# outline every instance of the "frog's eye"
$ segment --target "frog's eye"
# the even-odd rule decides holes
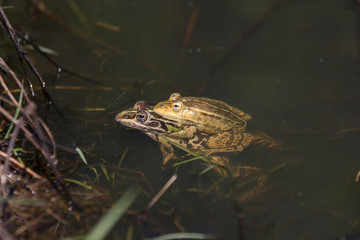
[[[146,101],[140,101],[136,102],[133,108],[133,109],[137,110],[148,109],[150,108]]]
[[[172,104],[172,107],[173,111],[178,112],[182,109],[182,104],[180,102],[176,102]]]
[[[137,119],[135,120],[141,123],[144,123],[148,121],[149,119],[149,113],[146,111],[138,111],[135,118]]]
[[[172,93],[170,96],[169,100],[175,101],[181,98],[181,94],[179,93]]]

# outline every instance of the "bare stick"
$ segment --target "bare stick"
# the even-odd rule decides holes
[[[145,211],[148,211],[160,198],[167,190],[173,183],[177,178],[177,174],[173,174],[172,176],[167,182],[161,189],[148,204],[145,209]]]
[[[42,86],[43,91],[47,91],[45,89],[45,83],[35,67],[28,57],[26,52],[22,46],[17,40],[16,38],[16,34],[5,13],[3,10],[1,4],[0,7],[0,14],[2,17],[4,21],[3,23],[2,21],[3,26],[7,31],[10,37],[18,52],[19,53],[24,56],[26,61],[29,65],[34,73],[37,77],[40,82],[41,88]]]
[[[186,28],[185,34],[183,42],[183,46],[181,52],[181,58],[185,53],[185,52],[189,45],[191,36],[194,28],[196,24],[199,12],[199,0],[195,0],[194,3],[190,18],[188,24]]]
[[[7,158],[8,156],[11,165],[16,168],[20,169],[25,170],[25,172],[29,174],[31,176],[38,179],[42,179],[42,177],[38,174],[29,168],[28,168],[24,165],[14,158],[9,156],[4,152],[0,151],[0,156],[4,158]]]
[[[7,240],[15,240],[15,238],[8,232],[6,228],[5,229],[3,224],[0,224],[0,239]]]
[[[3,172],[1,174],[1,184],[4,185],[6,184],[7,177],[9,165],[9,159],[12,154],[13,149],[15,145],[16,139],[19,133],[20,128],[23,127],[24,123],[24,121],[23,117],[20,117],[19,121],[18,119],[18,124],[15,125],[15,128],[13,132],[7,148],[6,156],[4,164]]]
[[[0,24],[3,29],[9,34],[10,38],[14,45],[18,53],[19,58],[24,71],[28,79],[29,84],[32,89],[32,85],[30,80],[28,77],[28,75],[23,63],[22,60],[21,56],[23,56],[27,64],[40,82],[40,86],[44,95],[49,101],[50,103],[54,108],[63,120],[65,120],[64,116],[63,115],[59,109],[58,109],[49,93],[46,89],[46,85],[45,82],[32,62],[28,56],[25,50],[21,44],[17,41],[16,37],[16,33],[9,21],[4,11],[3,10],[1,4],[0,7],[0,14],[4,20],[0,20]]]
[[[102,86],[109,87],[110,89],[114,89],[120,91],[118,92],[122,92],[125,91],[117,87],[106,84],[102,82],[97,81],[86,76],[75,72],[63,67],[59,64],[46,53],[40,49],[40,47],[31,41],[30,42],[29,37],[25,37],[21,32],[15,29],[17,35],[27,43],[29,44],[39,53],[51,64],[57,69],[59,75],[62,72],[69,74],[75,77],[80,78],[86,81]]]
[[[0,66],[5,69],[12,79],[18,86],[20,89],[23,88],[22,84],[19,80],[16,75],[4,61],[0,56]],[[23,94],[27,102],[30,102],[30,100],[26,91],[24,90]],[[11,94],[11,90],[10,92],[6,87],[5,89],[8,95]],[[17,106],[17,100],[15,106]]]

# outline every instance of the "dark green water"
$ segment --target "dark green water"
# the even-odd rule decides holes
[[[161,170],[161,154],[156,143],[139,132],[127,130],[114,121],[115,113],[142,99],[155,103],[166,98],[174,91],[187,95],[202,95],[222,100],[245,111],[253,116],[248,129],[264,131],[282,142],[286,150],[274,151],[253,147],[231,157],[232,165],[242,164],[269,170],[285,162],[287,166],[269,174],[261,191],[244,199],[245,194],[256,188],[254,183],[240,189],[239,182],[230,186],[230,179],[223,182],[217,189],[204,196],[189,190],[209,187],[219,178],[208,176],[196,176],[203,169],[200,164],[193,163],[180,169],[175,191],[169,190],[160,203],[154,206],[148,217],[158,224],[145,230],[150,236],[179,231],[169,217],[161,212],[173,210],[181,225],[189,232],[213,233],[224,239],[239,239],[237,213],[233,205],[237,204],[243,211],[243,235],[248,239],[336,239],[343,235],[360,234],[360,201],[359,184],[354,181],[359,170],[360,114],[360,75],[357,32],[357,13],[349,1],[297,1],[291,0],[279,2],[269,0],[249,1],[122,1],[107,0],[103,1],[76,1],[87,20],[82,23],[66,1],[49,2],[47,6],[76,30],[69,30],[41,14],[34,18],[25,2],[17,1],[15,8],[6,11],[14,26],[30,35],[31,39],[39,45],[55,50],[58,54],[55,58],[62,66],[92,78],[110,89],[64,74],[57,81],[55,69],[43,60],[38,60],[49,86],[81,86],[89,89],[50,89],[55,101],[68,120],[68,132],[54,111],[50,118],[55,134],[63,145],[76,143],[79,147],[89,149],[89,164],[99,164],[103,158],[109,165],[117,164],[124,149],[130,148],[121,167],[143,172],[156,192],[176,169]],[[198,14],[188,45],[184,47],[185,32],[194,7]],[[94,26],[98,20],[117,26],[121,29],[117,32]],[[100,108],[100,111],[83,111],[87,108]]]

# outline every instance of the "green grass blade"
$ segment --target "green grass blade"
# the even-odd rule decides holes
[[[214,165],[210,165],[212,166],[209,166],[199,173],[199,177],[200,176],[206,173],[211,170],[215,167],[217,166]]]
[[[90,190],[92,189],[92,186],[89,185],[83,182],[73,179],[68,178],[64,178],[63,180],[69,182],[70,182],[83,187]]]
[[[42,46],[38,46],[41,51],[45,53],[57,56],[59,54],[56,51]],[[33,46],[29,45],[24,45],[24,48],[27,49],[33,50],[34,49]]]
[[[106,180],[110,182],[110,177],[108,172],[104,164],[102,162],[100,166],[100,167],[105,176],[105,178],[108,179]]]
[[[76,17],[77,15],[78,20],[82,23],[83,26],[89,30],[91,28],[88,22],[89,22],[86,16],[79,5],[73,0],[68,0],[67,2],[70,8],[73,12]]]
[[[23,94],[24,90],[23,87],[23,83],[22,81],[22,85],[19,98],[18,102],[18,106],[15,111],[14,115],[14,119],[18,119],[18,117],[20,113],[23,99]],[[14,126],[14,124],[15,123],[11,122],[10,126],[4,138],[5,140],[8,139],[9,136]]]
[[[25,165],[24,161],[22,159],[19,155],[18,152],[20,152],[24,150],[21,148],[14,148],[12,152],[13,152],[13,154],[16,158],[21,164]]]
[[[14,6],[3,6],[2,9],[10,9],[14,8]]]
[[[199,156],[186,160],[173,164],[173,167],[179,166],[179,165],[193,161],[200,159],[203,160],[204,156]]]
[[[75,145],[75,150],[79,155],[83,162],[87,165],[88,165],[88,163],[84,155],[80,149],[76,146]]]
[[[87,167],[91,170],[92,170],[95,175],[95,179],[94,177],[93,182],[98,182],[99,180],[100,175],[95,167]]]
[[[126,148],[123,153],[117,165],[118,168],[120,168],[124,159],[125,159],[126,154],[127,156],[128,148]]]
[[[125,240],[132,240],[133,238],[134,229],[134,225],[130,225],[128,228]]]
[[[94,227],[90,232],[85,239],[88,240],[99,240],[104,239],[114,226],[121,217],[134,201],[137,196],[139,192],[136,188],[130,187],[125,193],[113,206],[106,214],[102,216],[102,218],[98,221]]]
[[[164,240],[181,239],[214,239],[215,237],[215,236],[211,234],[193,233],[170,233],[172,234],[168,234],[153,238],[150,239],[153,240]],[[149,238],[148,240],[150,240]]]

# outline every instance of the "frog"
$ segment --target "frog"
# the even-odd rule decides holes
[[[182,130],[172,134],[173,137],[184,138],[192,138],[196,132],[203,132],[209,134],[215,134],[231,130],[236,127],[236,131],[246,132],[247,121],[251,119],[251,116],[241,110],[231,106],[222,101],[203,97],[182,97],[180,93],[172,93],[168,100],[159,102],[154,108],[154,112],[167,119],[175,121],[184,126]]]
[[[115,116],[115,120],[125,126],[128,127],[139,130],[148,136],[155,141],[158,142],[163,156],[163,165],[165,165],[171,160],[177,158],[174,153],[173,147],[165,138],[165,134],[168,134],[182,130],[181,125],[176,122],[169,120],[165,119],[153,112],[153,107],[149,106],[146,101],[138,101],[130,108],[122,111]],[[175,139],[178,141],[181,139]]]
[[[237,126],[229,131],[225,131],[217,134],[210,134],[202,132],[197,132],[191,139],[187,138],[183,138],[173,137],[172,134],[183,130],[183,126],[177,122],[164,118],[156,113],[153,108],[144,101],[138,101],[134,106],[117,114],[115,120],[125,126],[136,129],[141,131],[154,140],[159,143],[161,151],[163,155],[163,167],[172,159],[178,159],[174,153],[173,144],[177,144],[185,148],[198,155],[203,155],[211,159],[211,163],[219,167],[214,169],[222,175],[227,174],[229,168],[229,158],[221,153],[234,153],[242,151],[252,143],[259,143],[265,146],[276,145],[272,139],[252,133],[244,132],[242,126]]]

